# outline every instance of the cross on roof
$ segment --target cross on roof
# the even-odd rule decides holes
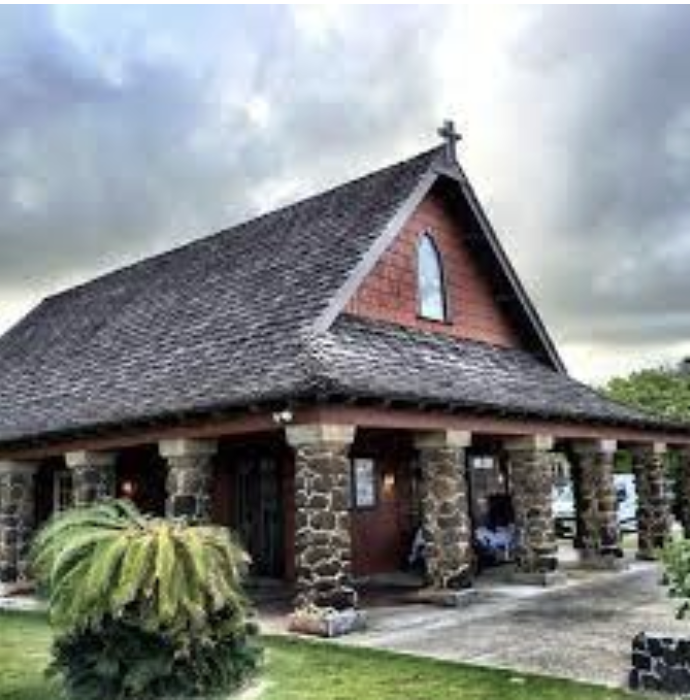
[[[438,135],[444,139],[445,143],[445,149],[446,157],[450,162],[454,162],[457,160],[456,149],[456,143],[462,139],[462,137],[460,133],[456,131],[454,121],[450,120],[445,120],[444,124],[438,129]]]

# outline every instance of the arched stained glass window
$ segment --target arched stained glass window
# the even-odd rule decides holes
[[[423,233],[419,239],[417,253],[417,267],[419,310],[420,316],[427,319],[441,321],[447,320],[447,309],[442,260],[439,252],[432,238],[428,233]]]

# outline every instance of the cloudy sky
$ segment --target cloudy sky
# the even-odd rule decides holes
[[[445,117],[454,117],[463,128],[462,161],[573,375],[595,382],[638,366],[674,361],[690,352],[690,47],[690,7],[503,8],[379,7],[52,7],[0,7],[0,330],[10,326],[44,295],[112,268],[411,154],[434,143],[435,126]]]

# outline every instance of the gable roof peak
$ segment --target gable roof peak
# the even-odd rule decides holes
[[[453,192],[465,202],[480,234],[483,245],[500,275],[502,283],[520,321],[530,339],[533,350],[557,371],[567,373],[565,366],[537,311],[526,293],[464,171],[456,158],[455,144],[459,137],[452,122],[447,122],[438,132],[446,139],[445,143],[425,153],[428,158],[427,167],[416,170],[416,179],[407,196],[400,201],[378,236],[372,240],[369,250],[363,251],[358,263],[353,267],[341,286],[333,295],[330,302],[315,321],[313,328],[317,333],[327,331],[345,308],[347,303],[368,274],[437,181],[450,181]],[[399,165],[409,167],[420,155]]]

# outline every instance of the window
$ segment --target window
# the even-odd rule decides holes
[[[53,476],[53,506],[54,512],[62,512],[72,507],[73,503],[73,484],[71,471],[65,470],[56,470]]]
[[[375,465],[374,460],[366,458],[357,458],[352,461],[352,501],[351,505],[356,509],[365,508],[371,508],[376,506],[377,498],[377,483]]]
[[[447,318],[446,299],[441,258],[438,250],[432,238],[428,233],[424,233],[419,240],[417,254],[417,265],[419,308],[419,313],[422,318],[444,322]]]

